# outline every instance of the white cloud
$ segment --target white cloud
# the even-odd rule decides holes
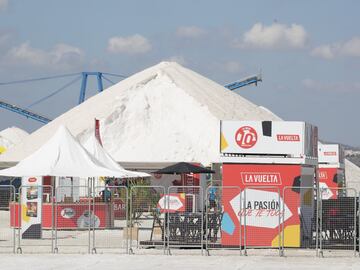
[[[256,23],[249,31],[245,32],[241,40],[235,40],[233,44],[235,47],[242,48],[250,48],[273,49],[277,49],[290,48],[297,49],[304,48],[306,44],[308,38],[308,34],[302,25],[296,24],[292,24],[289,26],[284,24],[274,23],[271,25],[267,26],[260,23]]]
[[[353,38],[349,40],[344,42],[340,42],[329,44],[322,45],[315,48],[311,51],[311,55],[317,57],[318,57],[329,60],[340,56],[356,57],[360,57],[360,37],[353,37]]]
[[[5,57],[6,63],[10,64],[14,64],[27,65],[39,67],[48,67],[56,69],[66,69],[70,68],[77,67],[83,62],[84,58],[84,52],[80,49],[76,47],[62,43],[56,44],[53,48],[48,51],[32,47],[31,48],[30,42],[26,42],[22,44],[9,50]]]
[[[342,44],[341,49],[341,54],[348,56],[360,57],[360,39],[359,37],[355,37],[351,39]]]
[[[3,11],[7,9],[8,5],[8,0],[0,0],[0,11]]]
[[[233,61],[227,61],[229,62],[225,62],[223,66],[224,66],[225,71],[227,71],[229,73],[238,73],[243,71],[243,67],[239,62]]]
[[[311,53],[312,56],[318,57],[326,59],[333,59],[334,57],[334,48],[330,45],[323,45],[318,47],[317,47],[312,50]]]
[[[307,89],[312,90],[310,91],[331,92],[337,92],[341,93],[352,92],[356,92],[360,91],[360,83],[358,82],[324,82],[318,81],[311,79],[305,79],[302,81],[302,85]]]
[[[111,53],[119,53],[136,54],[140,54],[145,53],[151,50],[152,47],[148,39],[147,39],[141,35],[137,34],[134,35],[126,37],[113,37],[109,39],[108,44],[107,50]]]
[[[179,27],[176,32],[176,36],[183,38],[196,38],[200,37],[205,34],[205,31],[202,29],[198,27],[194,26],[181,26],[183,27]]]

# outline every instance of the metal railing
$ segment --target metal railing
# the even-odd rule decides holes
[[[241,195],[242,195],[240,187],[224,186],[211,186],[206,189],[205,200],[205,241],[208,254],[210,250],[221,249],[225,249],[229,250],[232,249],[239,250],[241,256],[243,244],[242,241],[242,227],[241,222],[242,204]]]
[[[15,241],[16,235],[16,227],[17,229],[16,223],[15,208],[19,206],[16,203],[16,198],[15,187],[11,185],[1,185],[0,188],[0,253],[4,253],[11,252],[15,253],[16,245]]]
[[[279,256],[291,256],[299,250],[310,251],[322,256],[327,256],[327,252],[331,250],[331,256],[350,256],[358,253],[360,224],[359,205],[360,194],[355,189],[339,188],[317,189],[313,187],[285,187],[281,190],[277,187],[250,187],[210,186],[204,192],[200,186],[172,186],[167,189],[162,186],[133,186],[129,189],[125,186],[60,186],[55,189],[50,186],[21,186],[17,197],[15,186],[0,186],[0,253],[23,252],[39,253],[48,252],[74,253],[85,252],[140,253],[143,248],[154,248],[165,253],[180,248],[192,249],[191,252],[219,250],[234,250],[246,255],[253,253],[262,254],[258,249],[272,249],[279,252]],[[273,254],[267,250],[266,254]]]

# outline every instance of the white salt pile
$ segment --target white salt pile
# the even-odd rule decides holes
[[[359,167],[350,161],[346,159],[345,160],[345,170],[346,186],[349,188],[353,188],[359,192],[360,190],[360,167]]]
[[[0,154],[3,153],[15,145],[19,144],[22,141],[29,135],[27,132],[19,128],[15,127],[11,127],[0,131]]]
[[[65,113],[33,133],[21,143],[0,157],[0,162],[16,162],[26,157],[40,147],[57,129],[59,125],[66,125],[70,131],[82,141],[88,138],[90,134],[94,132],[94,118],[101,119],[101,135],[104,147],[116,161],[137,162],[155,162],[196,161],[205,164],[218,161],[219,155],[219,120],[239,120],[243,119],[252,120],[277,120],[278,117],[266,109],[252,103],[211,80],[200,75],[173,62],[162,62],[124,80]]]

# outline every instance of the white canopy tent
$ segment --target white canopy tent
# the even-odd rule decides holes
[[[82,144],[85,149],[98,160],[108,168],[114,170],[123,171],[127,176],[125,177],[129,178],[148,177],[151,177],[148,173],[132,171],[126,170],[116,162],[100,144],[96,137],[92,135]]]
[[[28,176],[39,176],[78,177],[86,178],[87,177],[99,177],[103,176],[123,178],[128,177],[128,174],[123,170],[107,167],[85,150],[80,144],[64,126],[60,126],[55,134],[35,152],[26,158],[19,162],[16,166],[6,169],[0,171],[0,176],[15,176],[19,177]]]

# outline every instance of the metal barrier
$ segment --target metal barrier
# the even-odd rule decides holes
[[[21,253],[24,251],[28,251],[32,253],[53,252],[54,248],[54,218],[53,189],[51,186],[43,185],[29,185],[25,186],[21,186],[19,189],[18,218],[17,247],[17,252]]]
[[[281,201],[280,191],[278,187],[268,186],[249,186],[244,189],[242,197],[244,202],[242,209],[241,216],[243,216],[244,248],[245,256],[248,252],[248,248],[259,249],[277,249],[281,257]]]
[[[355,189],[347,188],[324,188],[319,190],[320,198],[320,205],[319,209],[320,219],[320,223],[319,227],[320,231],[319,235],[320,239],[320,255],[324,257],[324,250],[331,250],[331,256],[338,255],[344,256],[348,253],[343,251],[352,251],[355,257],[356,255],[357,239],[357,201],[358,195]],[[339,195],[347,195],[344,197]]]
[[[166,245],[165,214],[165,206],[164,201],[166,194],[164,186],[132,186],[130,189],[130,213],[128,230],[127,235],[129,236],[130,244],[130,252],[134,253],[134,247],[141,248],[160,248],[165,252]]]
[[[91,228],[99,223],[99,218],[94,213],[93,209],[91,208],[92,204],[91,190],[90,190],[89,186],[58,186],[55,191],[55,209],[54,214],[55,218],[55,253],[60,252],[67,252],[71,253],[82,252],[86,252],[90,253],[91,247],[90,237],[91,235]]]
[[[200,248],[203,254],[204,222],[203,223],[204,215],[203,189],[199,186],[169,186],[166,202],[167,204],[167,223],[168,249],[170,254],[171,247],[187,247]]]
[[[316,202],[314,199],[314,195],[316,191],[313,186],[309,187],[286,186],[283,190],[281,210],[281,240],[282,254],[283,256],[286,248],[290,248],[293,252],[294,248],[313,249],[317,249],[317,231],[318,233],[317,224],[318,218],[316,208]],[[299,254],[297,249],[297,255]]]
[[[92,240],[93,252],[102,251],[121,252],[128,253],[128,237],[127,233],[128,219],[128,190],[126,186],[98,186],[94,188],[92,208],[95,216],[99,217],[99,222],[94,222]]]
[[[205,221],[206,235],[205,233],[206,248],[207,252],[214,249],[232,249],[239,250],[240,254],[242,245],[241,237],[242,233],[240,216],[241,210],[241,191],[240,187],[224,186],[211,186],[206,189],[205,204],[206,208],[205,215]]]
[[[16,206],[15,187],[11,185],[0,185],[0,253],[5,252],[11,252],[15,253],[15,245],[16,227],[15,220],[16,222],[15,210]]]

